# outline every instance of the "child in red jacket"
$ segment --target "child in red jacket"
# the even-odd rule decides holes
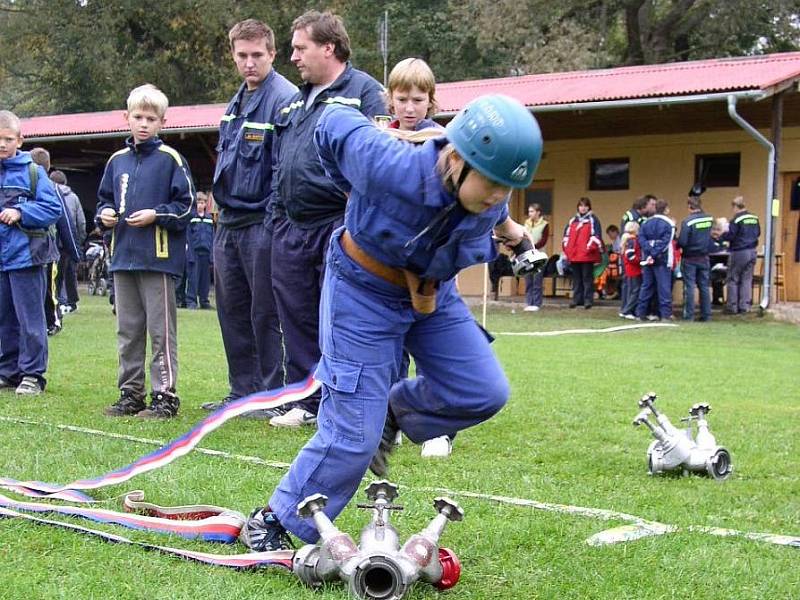
[[[620,317],[631,320],[635,320],[635,310],[638,300],[642,279],[642,269],[640,264],[641,254],[638,238],[639,225],[634,221],[629,221],[625,226],[624,234],[621,243],[624,271],[624,282]]]

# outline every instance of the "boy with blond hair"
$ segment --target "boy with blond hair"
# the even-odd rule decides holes
[[[44,265],[58,259],[58,253],[48,229],[60,216],[61,208],[55,191],[43,168],[34,164],[29,152],[19,151],[22,141],[20,120],[11,111],[1,110],[0,115],[0,390],[15,389],[17,395],[38,395],[43,391],[46,383],[44,376],[48,358],[47,334],[44,308],[45,278]]]
[[[435,78],[433,72],[424,60],[412,57],[401,60],[393,68],[388,77],[386,96],[388,109],[393,118],[388,127],[408,131],[417,131],[428,128],[441,128],[441,126],[431,119],[437,108],[435,97]]]
[[[160,141],[158,134],[164,124],[169,100],[156,86],[147,84],[131,90],[124,115],[132,134],[123,149],[113,154],[108,162],[98,191],[97,225],[105,229],[113,229],[111,271],[114,275],[119,359],[119,400],[104,411],[107,416],[136,415],[143,418],[171,418],[177,414],[180,402],[176,392],[177,360],[175,280],[182,275],[185,261],[186,228],[194,201],[194,189],[186,160],[176,150]],[[151,341],[152,357],[150,369],[151,401],[149,408],[145,404],[145,358],[148,333]]]

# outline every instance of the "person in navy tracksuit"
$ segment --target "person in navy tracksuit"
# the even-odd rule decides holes
[[[352,67],[349,61],[350,42],[341,19],[329,12],[310,11],[294,20],[291,59],[299,70],[303,83],[299,92],[284,106],[276,123],[277,137],[274,224],[272,259],[273,284],[284,340],[288,381],[302,380],[319,360],[319,303],[325,267],[325,256],[331,233],[343,223],[347,195],[325,175],[313,146],[313,135],[316,124],[326,106],[336,103],[354,107],[369,118],[387,114],[382,86],[369,75]],[[291,406],[287,414],[270,419],[272,425],[290,427],[314,424],[320,396],[316,395]]]
[[[648,307],[652,298],[656,297],[658,301],[658,316],[662,319],[668,319],[672,317],[672,294],[671,290],[672,274],[674,263],[674,250],[673,241],[675,237],[675,223],[664,214],[668,209],[668,204],[666,200],[660,199],[656,203],[655,214],[641,225],[638,237],[641,252],[643,269],[642,282],[636,313],[637,319],[643,319],[647,313]]]
[[[231,55],[243,82],[227,108],[220,124],[218,155],[213,181],[213,196],[219,210],[213,249],[214,278],[216,305],[228,367],[229,392],[221,402],[207,402],[201,406],[207,410],[214,410],[241,397],[258,391],[280,387],[285,383],[284,355],[281,328],[273,294],[272,251],[273,228],[269,205],[272,188],[274,164],[273,147],[277,112],[296,91],[296,87],[272,68],[276,51],[273,31],[263,22],[249,19],[234,25],[229,32]],[[252,417],[271,416],[260,411],[246,415]]]
[[[19,120],[11,111],[2,110],[0,114],[0,390],[15,389],[18,395],[36,395],[44,391],[48,354],[46,323],[43,301],[45,290],[45,276],[43,265],[52,262],[58,258],[55,242],[47,230],[61,216],[61,207],[54,188],[43,168],[34,164],[29,153],[17,150],[23,144]]]
[[[118,383],[120,398],[103,412],[108,416],[117,417],[135,415],[141,418],[171,418],[176,416],[180,403],[176,390],[178,373],[175,281],[184,271],[187,224],[194,205],[194,189],[186,159],[158,138],[168,103],[166,96],[154,86],[147,84],[133,89],[128,98],[126,116],[132,135],[126,142],[126,147],[113,154],[108,161],[99,187],[96,225],[112,232],[110,271],[114,273],[114,282],[119,360]],[[148,334],[151,342],[151,360],[150,367],[151,403],[148,409],[145,403],[145,373],[146,345]]]
[[[211,309],[209,298],[211,254],[213,249],[214,223],[212,216],[207,210],[207,198],[204,193],[198,192],[196,204],[197,208],[189,223],[187,237],[187,250],[188,278],[186,296],[186,307],[195,310],[198,306],[202,309]]]
[[[728,230],[722,234],[721,239],[730,243],[730,256],[727,275],[727,299],[725,312],[732,314],[750,312],[752,300],[752,281],[754,268],[756,261],[756,249],[761,232],[758,216],[747,210],[745,200],[741,197],[737,197],[731,202],[734,214],[729,224]]]
[[[354,109],[334,104],[325,109],[316,127],[315,144],[325,170],[339,187],[349,193],[345,225],[334,232],[328,252],[322,302],[320,336],[322,355],[315,377],[324,384],[317,431],[295,459],[265,508],[252,512],[241,539],[256,551],[280,549],[287,544],[286,529],[309,543],[319,537],[310,521],[297,516],[297,504],[309,494],[320,493],[329,497],[324,512],[333,520],[352,497],[368,467],[381,477],[388,473],[387,457],[399,429],[415,443],[456,432],[484,421],[501,409],[510,393],[507,380],[490,347],[488,336],[478,325],[456,290],[454,277],[462,269],[497,257],[493,233],[515,246],[528,234],[507,215],[511,189],[528,187],[541,157],[542,141],[536,121],[526,108],[506,96],[483,96],[471,102],[448,124],[446,133],[417,146],[390,137]],[[404,347],[411,353],[418,367],[417,378],[397,380]]]

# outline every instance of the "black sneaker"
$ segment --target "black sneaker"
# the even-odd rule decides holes
[[[215,411],[239,399],[239,397],[234,396],[230,394],[219,401],[202,403],[201,408],[204,410],[211,411]]]
[[[390,408],[387,413],[387,416],[379,446],[369,465],[370,471],[379,477],[384,477],[388,476],[388,455],[394,451],[397,434],[400,429],[394,416]]]
[[[177,395],[170,391],[162,391],[160,392],[153,392],[151,395],[152,400],[149,408],[146,408],[138,412],[137,416],[146,419],[168,419],[176,416],[180,405],[180,401]]]
[[[0,375],[0,391],[10,391],[15,390],[19,382],[15,382],[10,379]]]
[[[285,414],[290,410],[285,406],[280,406],[275,408],[251,411],[240,415],[240,418],[245,418],[259,420],[270,420],[274,417],[278,417]]]
[[[293,549],[294,545],[286,529],[282,526],[277,517],[268,507],[254,509],[241,532],[240,539],[243,544],[255,552],[276,551]]]
[[[62,326],[60,325],[54,325],[52,326],[47,328],[47,335],[51,337],[57,335],[62,330]]]
[[[129,416],[136,415],[147,407],[143,398],[127,390],[122,390],[119,399],[112,405],[105,408],[103,413],[107,416],[117,417],[122,416]]]

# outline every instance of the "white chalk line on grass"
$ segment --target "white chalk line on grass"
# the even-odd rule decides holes
[[[163,446],[168,442],[160,440],[144,438],[70,425],[54,424],[12,417],[0,416],[0,421],[22,424],[49,427],[62,430],[136,442],[149,445]],[[240,455],[196,446],[193,451],[212,456],[218,456],[244,462],[284,469],[290,467],[289,463],[270,461],[254,456]]]
[[[547,331],[506,332],[492,332],[493,335],[514,336],[546,337],[575,334],[611,333],[644,328],[668,328],[679,327],[674,323],[640,323],[635,324],[616,326],[605,328],[594,328],[574,329]]]
[[[527,507],[549,512],[594,518],[607,521],[614,520],[626,521],[628,524],[608,529],[593,535],[585,541],[593,547],[637,540],[646,537],[662,535],[682,531],[725,537],[742,537],[750,540],[800,548],[800,537],[758,532],[749,532],[732,529],[703,526],[679,526],[652,521],[626,513],[605,509],[542,502],[534,500],[438,487],[418,487],[413,489],[417,491],[439,493],[515,506]],[[92,429],[70,425],[56,424],[13,417],[0,416],[0,421],[21,424],[48,427],[68,431],[159,446],[165,445],[163,441]],[[230,453],[222,451],[196,447],[195,451],[208,455],[281,469],[289,468],[289,463],[265,460],[259,457]]]

